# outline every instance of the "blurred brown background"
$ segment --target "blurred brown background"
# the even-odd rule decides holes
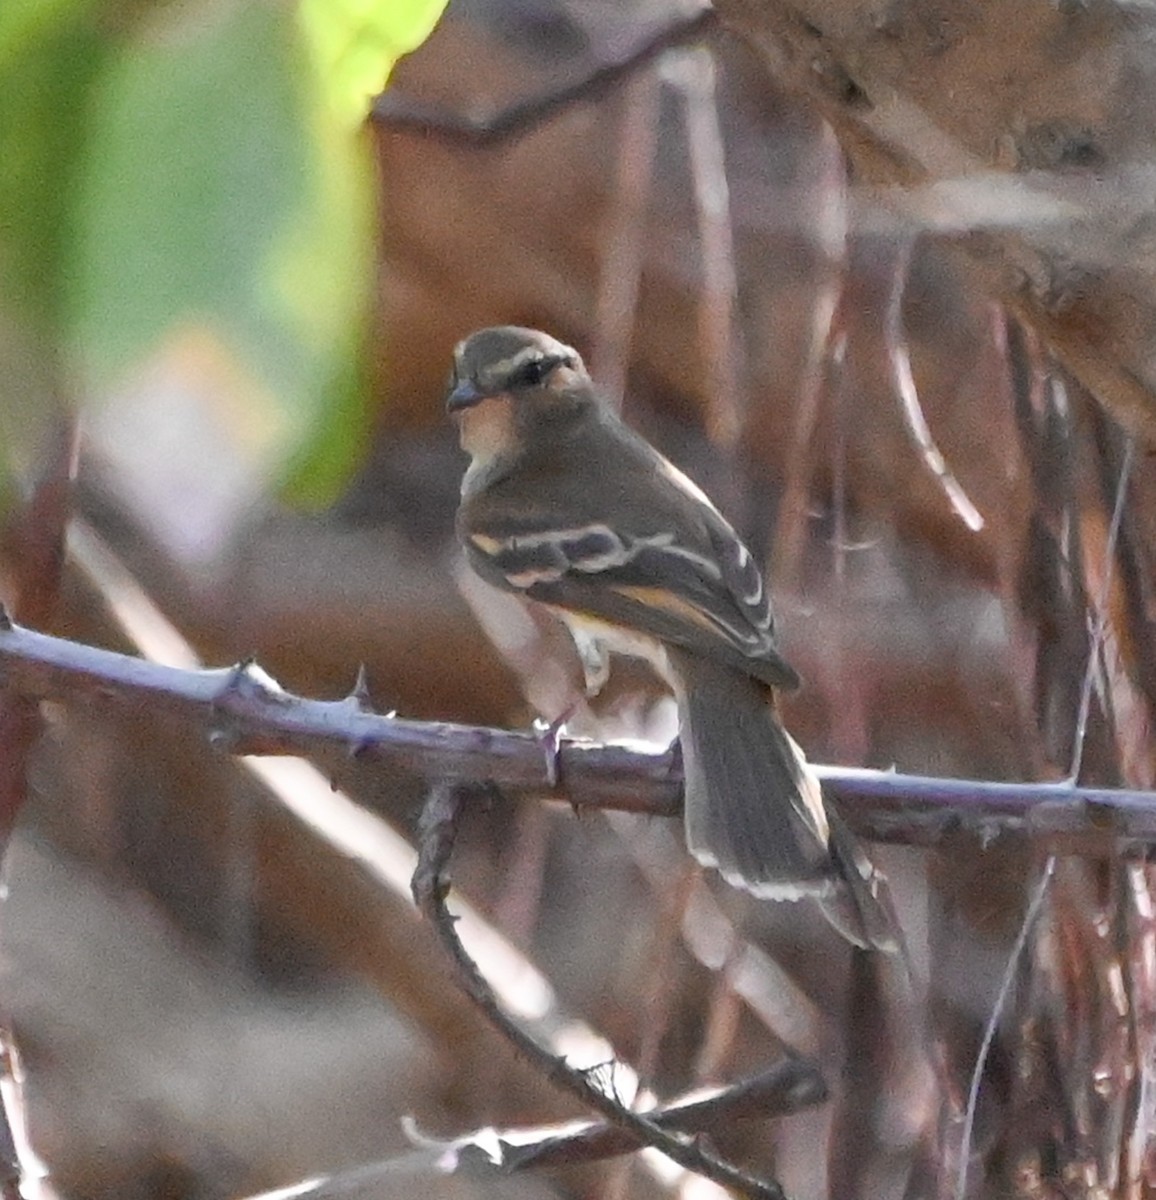
[[[206,556],[181,555],[117,477],[117,463],[82,449],[78,509],[119,567],[82,545],[66,575],[56,633],[129,649],[108,608],[134,579],[208,662],[255,656],[285,687],[313,696],[341,696],[364,661],[376,704],[408,716],[516,727],[561,706],[577,666],[564,636],[463,580],[451,528],[463,463],[440,407],[453,343],[479,325],[539,325],[576,346],[629,419],[706,488],[769,567],[788,655],[806,681],[786,714],[813,760],[996,780],[1065,778],[1152,789],[1156,772],[1152,313],[1152,13],[1130,4],[895,4],[724,4],[706,34],[510,136],[479,146],[452,135],[462,121],[562,91],[696,15],[685,5],[578,0],[461,0],[394,75],[371,123],[380,202],[375,322],[368,336],[374,439],[339,503],[318,515],[255,502]],[[507,1050],[459,997],[429,933],[373,863],[336,849],[194,732],[157,721],[54,708],[37,755],[32,799],[8,868],[6,995],[28,1072],[30,1134],[61,1195],[234,1196],[380,1160],[396,1164],[356,1195],[705,1196],[715,1193],[637,1161],[510,1179],[441,1177],[402,1132],[404,1115],[432,1138],[577,1114]],[[963,822],[932,848],[871,847],[891,878],[913,970],[851,953],[810,910],[758,904],[692,874],[672,826],[498,800],[468,822],[454,875],[464,894],[550,980],[558,1009],[598,1029],[660,1096],[748,1075],[793,1049],[821,1065],[833,1100],[803,1115],[737,1126],[721,1149],[805,1198],[951,1195],[962,1154],[968,1154],[970,1196],[1141,1196],[1156,1182],[1150,1142],[1155,925],[1144,851],[1104,836],[1101,856],[1062,856],[997,1028],[969,1146],[960,1148],[970,1072],[1033,886],[1052,844]],[[622,663],[583,729],[659,736],[670,724],[642,668]],[[320,766],[354,799],[411,835],[423,795],[416,779],[343,761]],[[1076,732],[1088,677],[1087,738]]]

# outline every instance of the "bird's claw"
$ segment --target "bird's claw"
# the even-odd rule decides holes
[[[535,734],[544,754],[547,783],[552,790],[558,787],[561,771],[561,740],[566,722],[572,717],[576,706],[572,705],[551,721],[536,720],[534,726]]]

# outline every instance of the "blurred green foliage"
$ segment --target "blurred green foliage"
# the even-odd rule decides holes
[[[383,86],[396,59],[429,35],[445,0],[301,0],[297,9],[271,0],[187,0],[163,5],[127,0],[0,0],[0,424],[8,466],[32,452],[36,415],[75,398],[96,405],[133,382],[176,343],[211,346],[219,377],[245,379],[233,398],[262,397],[261,427],[276,434],[266,439],[264,470],[299,499],[324,500],[344,481],[364,439],[366,420],[363,356],[374,263],[372,182],[367,135],[360,127],[369,96]]]
[[[364,114],[367,98],[381,89],[395,61],[421,44],[431,33],[444,8],[447,0],[299,0],[299,12],[307,43],[329,102],[338,116],[356,121]]]

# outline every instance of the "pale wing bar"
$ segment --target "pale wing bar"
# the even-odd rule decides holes
[[[621,534],[601,522],[584,526],[528,532],[500,538],[477,532],[469,536],[471,547],[509,587],[545,601],[590,612],[619,607],[620,602],[580,584],[596,576],[629,606],[631,618],[648,631],[694,648],[717,636],[743,659],[775,666],[773,683],[792,687],[798,680],[778,655],[774,644],[772,615],[761,576],[750,554],[728,527],[711,531],[713,558],[676,543],[672,532],[633,537]],[[567,593],[566,581],[572,582],[583,597]],[[625,614],[605,612],[612,620]]]
[[[662,534],[647,538],[624,537],[603,523],[584,526],[517,534],[500,539],[480,533],[470,534],[469,540],[474,549],[484,555],[498,569],[514,589],[525,590],[537,584],[557,582],[570,572],[596,574],[625,566],[649,545],[666,545],[673,540],[673,534]]]

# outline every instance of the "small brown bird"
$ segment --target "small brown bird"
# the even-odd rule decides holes
[[[644,657],[666,681],[677,698],[685,774],[685,822],[688,847],[699,861],[718,870],[728,882],[771,900],[816,896],[830,922],[855,944],[893,949],[895,934],[882,882],[835,814],[826,810],[817,779],[775,713],[774,689],[798,687],[798,676],[777,651],[771,605],[759,567],[727,521],[697,486],[625,424],[599,397],[578,353],[544,333],[514,326],[477,331],[456,347],[447,408],[459,421],[461,444],[472,458],[463,480],[457,528],[473,569],[490,584],[548,606],[569,625],[589,677],[602,675],[607,650]]]

